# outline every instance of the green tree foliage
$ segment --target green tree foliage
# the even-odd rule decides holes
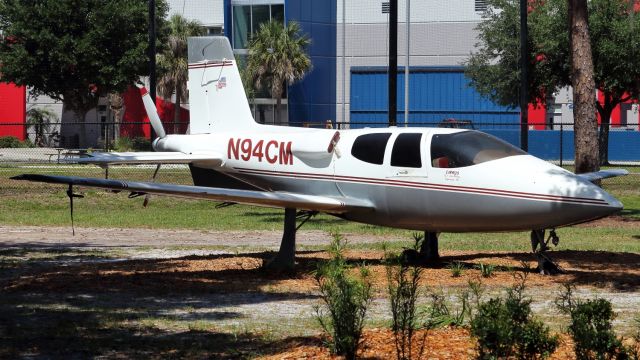
[[[161,75],[158,84],[158,90],[160,94],[166,98],[170,98],[175,93],[174,133],[178,133],[180,118],[180,103],[188,101],[187,81],[188,77],[188,59],[187,38],[193,36],[200,36],[205,34],[204,29],[198,21],[191,21],[178,14],[173,14],[168,22],[169,34],[167,45],[165,51],[158,55],[158,67]]]
[[[0,43],[0,61],[2,68],[0,80],[30,87],[34,95],[47,95],[63,102],[66,108],[76,112],[78,120],[83,121],[86,113],[97,105],[98,97],[114,92],[122,92],[129,85],[148,72],[147,52],[148,38],[148,4],[146,0],[0,0],[0,30],[5,38]],[[168,8],[164,1],[158,1],[157,22],[161,28]],[[82,139],[85,135],[83,126],[80,135]]]
[[[400,360],[410,360],[414,358],[420,359],[424,350],[426,342],[426,331],[419,345],[419,350],[414,354],[413,349],[415,330],[417,330],[421,324],[417,310],[417,300],[420,294],[419,290],[420,280],[422,273],[422,268],[415,263],[409,264],[404,257],[391,254],[385,252],[385,266],[387,278],[387,290],[389,297],[392,316],[392,327],[397,358]],[[412,250],[417,253],[425,236],[418,234],[414,234],[414,245]]]
[[[316,274],[322,300],[326,303],[327,315],[321,308],[317,308],[317,318],[322,328],[332,336],[330,346],[332,353],[345,356],[348,360],[355,359],[360,342],[366,314],[369,305],[372,299],[372,285],[368,277],[369,275],[367,268],[361,267],[359,276],[354,275],[344,256],[346,244],[341,235],[335,234],[329,250],[332,256],[328,262],[320,266]]]
[[[541,359],[549,357],[555,350],[559,343],[557,336],[551,336],[548,328],[540,321],[534,318],[531,311],[531,300],[524,297],[524,276],[521,282],[513,287],[508,289],[506,298],[493,298],[481,304],[471,323],[471,332],[478,340],[478,359]]]
[[[596,88],[604,92],[604,102],[597,103],[597,111],[607,125],[613,108],[624,101],[640,97],[640,12],[633,8],[633,2],[625,0],[588,0],[589,27],[592,49]],[[471,80],[471,84],[478,92],[499,104],[512,107],[518,107],[520,74],[519,69],[519,0],[488,0],[489,8],[478,27],[479,39],[477,50],[466,62],[466,74]],[[546,96],[565,86],[571,85],[571,61],[570,57],[568,5],[566,0],[530,0],[530,12],[528,17],[529,35],[528,46],[530,50],[529,63],[529,100],[534,103],[543,103]],[[602,126],[600,132],[601,163],[607,162],[608,126]]]
[[[47,136],[50,130],[51,121],[55,120],[56,116],[54,112],[47,108],[41,108],[33,107],[27,111],[27,126],[33,129],[35,136],[34,142],[36,146],[42,147],[47,145]]]
[[[285,84],[289,85],[302,79],[311,68],[311,61],[305,50],[310,42],[308,37],[300,34],[301,29],[298,23],[292,21],[286,26],[276,21],[260,24],[260,29],[250,40],[247,68],[253,83],[256,89],[267,88],[271,94],[272,98],[276,99],[276,119],[280,119],[279,112]]]
[[[623,359],[629,359],[633,349],[626,348],[615,334],[612,327],[612,322],[615,317],[611,304],[608,300],[600,299],[582,301],[575,298],[573,292],[574,288],[570,285],[566,285],[564,291],[556,298],[556,303],[560,310],[572,317],[568,330],[574,342],[574,351],[577,359],[594,360]]]

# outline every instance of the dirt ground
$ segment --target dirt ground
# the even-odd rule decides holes
[[[71,237],[69,228],[51,228],[0,226],[0,353],[0,357],[99,357],[136,358],[143,357],[312,359],[330,358],[315,319],[315,309],[321,304],[314,275],[318,263],[329,257],[324,251],[299,251],[295,272],[277,274],[263,272],[261,265],[279,245],[281,233],[268,231],[229,232],[140,229],[77,229],[77,236]],[[472,280],[483,282],[487,297],[499,294],[514,281],[513,271],[526,272],[528,289],[536,314],[560,333],[567,322],[555,309],[553,301],[563,283],[574,283],[579,297],[601,297],[611,300],[618,315],[614,326],[622,334],[631,333],[640,304],[640,254],[584,251],[554,251],[553,257],[567,273],[556,276],[542,276],[533,271],[535,264],[529,253],[449,251],[443,253],[442,262],[424,268],[423,287],[446,293],[451,300]],[[348,260],[355,264],[368,264],[377,293],[371,308],[361,356],[365,358],[393,358],[392,336],[387,327],[390,316],[385,292],[386,280],[381,251],[348,251]],[[465,328],[444,328],[428,332],[425,359],[456,359],[473,357],[475,344]],[[303,245],[327,245],[331,236],[321,231],[301,231],[298,238]],[[571,343],[564,337],[554,359],[571,359]],[[346,235],[350,243],[378,242],[385,239],[369,235]],[[479,263],[496,265],[494,276],[482,278],[476,267]],[[461,277],[453,277],[449,265],[460,261],[466,268]],[[246,246],[240,251],[229,251],[232,246]],[[636,226],[619,221],[620,226]]]

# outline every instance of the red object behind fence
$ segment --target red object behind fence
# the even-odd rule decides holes
[[[121,128],[120,135],[128,137],[142,137],[149,138],[151,129],[149,123],[139,90],[134,87],[130,87],[123,95],[125,106],[125,111]],[[174,127],[173,122],[175,105],[169,101],[166,101],[157,96],[156,103],[156,108],[159,116],[168,134],[174,133]],[[181,123],[179,130],[179,134],[185,134],[189,120],[189,111],[182,108],[180,110]]]
[[[0,126],[0,136],[13,136],[21,140],[26,140],[26,94],[25,87],[20,87],[10,83],[0,83],[0,125],[5,124],[16,124],[12,125]]]

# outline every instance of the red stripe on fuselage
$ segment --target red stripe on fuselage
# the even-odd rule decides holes
[[[234,62],[228,61],[224,61],[226,62],[206,63],[201,63],[189,64],[188,67],[190,69],[197,69],[202,68],[217,67],[232,66]]]

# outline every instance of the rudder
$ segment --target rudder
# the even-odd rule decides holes
[[[209,133],[228,130],[240,130],[257,126],[250,109],[235,58],[228,39],[223,36],[214,36],[212,37],[189,37],[188,42],[188,59],[189,76],[188,83],[190,110],[190,134],[196,134]]]

